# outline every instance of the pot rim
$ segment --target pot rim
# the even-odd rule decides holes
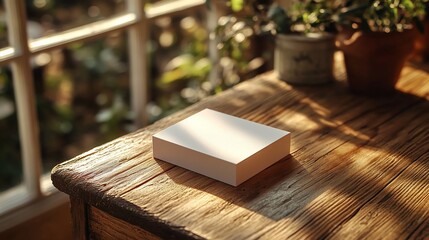
[[[401,31],[393,31],[389,32],[379,31],[364,31],[360,29],[347,28],[343,28],[337,33],[342,34],[350,34],[359,33],[363,35],[370,36],[379,37],[386,36],[401,35],[403,36],[409,34],[413,34],[417,32],[417,30],[414,26],[413,28],[407,29],[405,29]]]
[[[289,40],[296,41],[311,42],[315,42],[323,40],[334,40],[335,38],[335,34],[324,32],[320,32],[322,33],[310,33],[290,34],[277,34],[276,37],[277,38],[280,40]]]

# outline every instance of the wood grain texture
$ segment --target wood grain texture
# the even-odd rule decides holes
[[[81,199],[71,196],[70,199],[71,208],[71,212],[73,231],[73,239],[78,240],[84,239],[88,239],[89,234],[88,229],[87,208],[87,204]]]
[[[126,222],[122,220],[116,218],[94,207],[90,207],[88,210],[88,223],[90,231],[90,239],[116,240],[117,239],[135,239],[156,240],[161,238],[154,235],[149,232],[144,230],[139,227]]]
[[[88,203],[115,217],[145,229],[164,238],[253,239],[285,239],[322,238],[345,239],[379,238],[384,239],[420,239],[429,238],[429,143],[429,75],[424,66],[409,65],[404,70],[395,95],[387,97],[369,98],[350,94],[343,79],[331,85],[312,87],[291,86],[276,79],[274,73],[268,73],[241,84],[221,94],[204,100],[153,125],[94,149],[56,167],[51,174],[55,186],[73,196],[81,197]],[[291,156],[270,167],[238,187],[233,187],[189,171],[152,158],[150,137],[154,133],[206,107],[236,116],[292,132]],[[343,67],[337,65],[336,75],[339,80],[344,78]]]

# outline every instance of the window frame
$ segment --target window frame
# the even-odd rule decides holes
[[[99,38],[117,31],[127,31],[129,45],[128,52],[130,63],[130,84],[131,108],[135,115],[135,128],[143,127],[147,122],[145,111],[148,99],[148,72],[143,66],[147,66],[147,50],[148,32],[152,21],[160,17],[182,14],[196,9],[205,7],[206,0],[173,0],[163,1],[153,4],[150,8],[144,9],[144,0],[125,0],[126,9],[124,13],[65,31],[55,33],[51,35],[29,40],[27,34],[27,20],[24,0],[4,0],[7,19],[9,46],[4,48],[0,49],[0,65],[10,65],[12,72],[18,121],[18,128],[21,146],[23,173],[23,183],[0,194],[0,221],[1,231],[20,223],[38,213],[51,209],[68,200],[67,196],[55,189],[50,180],[50,174],[42,174],[41,168],[42,162],[38,120],[36,111],[34,83],[30,61],[34,55],[60,48],[72,43]],[[213,30],[216,24],[213,24],[213,11],[209,11],[208,24],[208,29]],[[215,61],[216,51],[211,50],[208,57]],[[217,48],[210,39],[209,47]],[[57,204],[45,204],[53,201]]]

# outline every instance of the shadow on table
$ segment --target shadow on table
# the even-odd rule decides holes
[[[424,71],[429,73],[429,66],[428,62],[420,61],[412,61],[408,62],[408,64],[409,65],[414,68]]]
[[[321,189],[303,194],[298,190],[304,183],[300,181],[304,178],[309,179],[309,174],[303,166],[291,155],[290,155],[264,170],[237,187],[232,186],[186,170],[186,174],[194,175],[189,178],[185,178],[178,176],[170,171],[165,172],[175,183],[200,190],[223,199],[229,203],[248,209],[254,212],[276,221],[288,216],[295,212],[300,210],[316,197],[320,194]]]
[[[294,90],[299,92],[306,97],[306,101],[300,101],[305,105],[299,112],[318,125],[319,129],[313,131],[338,139],[352,149],[351,153],[342,156],[338,150],[334,156],[354,164],[358,161],[368,164],[362,173],[347,165],[331,171],[339,181],[335,182],[319,182],[314,184],[323,185],[325,189],[332,189],[334,196],[350,198],[358,208],[343,215],[346,220],[335,225],[333,215],[321,209],[327,209],[331,204],[325,202],[323,207],[305,211],[297,220],[302,222],[301,230],[308,235],[296,235],[301,236],[322,238],[329,237],[336,229],[343,228],[347,230],[356,231],[355,226],[367,221],[377,222],[381,226],[382,218],[370,217],[371,210],[378,209],[379,214],[391,217],[403,231],[408,228],[415,228],[410,233],[421,228],[423,223],[419,224],[407,225],[416,219],[427,218],[427,212],[413,206],[408,197],[394,195],[405,194],[398,190],[398,186],[387,188],[393,180],[406,181],[409,186],[418,186],[423,181],[428,181],[429,161],[429,128],[429,104],[427,92],[412,92],[408,93],[399,91],[390,96],[374,98],[354,95],[348,92],[344,83],[337,83],[332,86],[315,89],[310,87],[294,87]],[[371,157],[371,152],[382,152],[384,157]],[[368,153],[367,159],[354,157],[359,153]],[[413,197],[426,198],[419,191],[412,193]],[[338,206],[337,212],[347,212],[347,207]],[[332,92],[336,92],[336,98],[328,97]],[[407,169],[413,163],[413,168],[421,171]],[[369,228],[360,228],[359,231],[368,231]],[[353,221],[349,223],[349,219],[356,216]],[[327,88],[335,88],[341,91],[332,90]],[[319,165],[330,163],[325,161]],[[421,79],[422,83],[428,79]],[[370,171],[374,174],[366,174]],[[313,230],[319,228],[319,232]]]

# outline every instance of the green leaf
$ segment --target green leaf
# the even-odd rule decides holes
[[[236,12],[241,11],[243,8],[244,4],[244,0],[230,0],[231,2],[231,9]]]
[[[275,23],[277,32],[280,33],[286,33],[290,32],[292,21],[285,10],[282,8],[278,6],[271,8],[268,13],[268,17]]]
[[[410,0],[403,0],[402,3],[402,4],[407,11],[412,11],[414,8],[414,3]]]

